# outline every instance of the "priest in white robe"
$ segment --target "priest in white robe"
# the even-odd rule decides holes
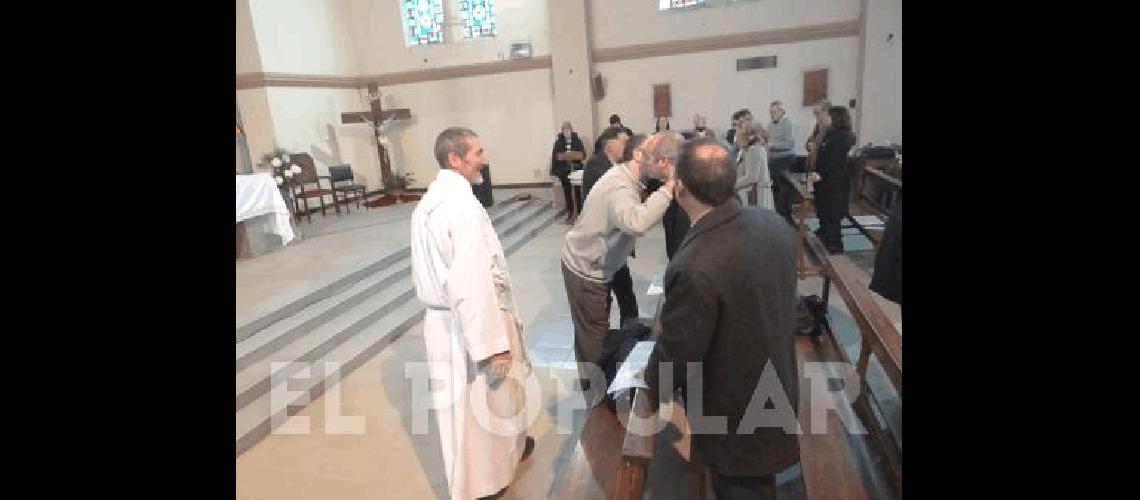
[[[476,134],[466,128],[449,128],[438,136],[434,152],[441,169],[412,214],[411,247],[413,277],[418,298],[425,304],[424,335],[431,376],[432,399],[439,427],[445,469],[452,500],[467,500],[500,494],[511,482],[518,464],[533,450],[533,439],[526,435],[525,397],[520,383],[531,371],[503,250],[485,209],[474,196],[471,185],[481,182],[480,169],[486,162]]]

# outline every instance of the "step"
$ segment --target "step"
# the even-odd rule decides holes
[[[422,319],[423,305],[414,297],[414,286],[409,275],[396,281],[381,294],[385,299],[369,299],[342,314],[346,317],[337,319],[336,325],[321,333],[327,335],[329,330],[340,330],[335,334],[324,338],[322,343],[311,349],[293,349],[292,354],[303,351],[302,355],[291,358],[318,363],[310,368],[314,376],[321,375],[324,360],[342,362],[340,378],[346,376],[413,325]],[[261,379],[253,382],[249,374],[244,386],[239,384],[237,420],[237,453],[240,454],[269,433],[271,425],[269,402],[270,392],[269,361],[262,361],[260,370],[249,370],[246,374],[261,373]],[[551,207],[549,203],[539,203],[503,223],[505,236],[499,236],[505,253],[510,254],[565,212]],[[321,379],[305,384],[299,390],[310,390],[310,402],[324,392],[323,375]],[[369,307],[386,308],[375,315],[364,314],[363,318],[353,321],[352,316],[361,314]],[[278,379],[279,383],[289,374],[303,367],[294,366],[282,371]],[[310,339],[308,345],[313,345],[317,339]],[[284,355],[275,360],[291,359]],[[295,387],[300,382],[292,382],[289,387]]]
[[[340,375],[342,379],[366,361],[370,359],[405,332],[408,328],[422,320],[423,306],[417,301],[408,301],[377,322],[368,326],[350,339],[320,358],[310,367],[312,378],[305,382],[296,381],[288,385],[299,391],[308,390],[310,394],[310,402],[318,398],[325,390],[324,362],[331,361],[341,362]],[[237,451],[239,455],[269,433],[272,422],[270,411],[270,394],[266,393],[254,400],[248,405],[238,410],[236,416]],[[320,428],[311,432],[324,432]],[[279,408],[279,413],[286,411]]]
[[[393,263],[384,269],[351,285],[335,295],[316,302],[290,316],[275,323],[242,342],[236,344],[236,371],[240,372],[256,361],[275,351],[300,335],[308,332],[328,321],[334,316],[340,314],[395,283],[399,279],[409,275],[411,259],[407,256]]]
[[[563,216],[567,210],[563,209],[557,209],[552,205],[548,205],[534,217],[534,224],[524,230],[519,234],[519,238],[511,242],[501,241],[505,255],[510,255],[516,250],[540,232],[548,227],[550,223]]]
[[[356,283],[382,271],[394,262],[410,256],[410,247],[405,246],[377,261],[321,287],[278,308],[267,314],[237,328],[236,338],[239,343],[251,337],[255,334],[313,304],[337,294],[352,286]],[[534,200],[506,200],[492,207],[489,215],[493,225],[507,218],[517,210],[534,203]]]
[[[270,389],[270,368],[272,362],[299,361],[310,361],[334,349],[370,325],[380,320],[391,311],[414,297],[413,285],[410,278],[410,273],[406,273],[401,278],[381,292],[371,296],[314,329],[284,345],[275,351],[248,366],[236,374],[236,405],[240,408]]]
[[[307,319],[298,319],[298,324],[280,332],[272,332],[259,341],[263,345],[251,349],[248,354],[238,360],[236,383],[236,403],[239,408],[271,389],[270,363],[274,361],[309,360],[335,347],[368,325],[376,321],[400,303],[414,298],[414,285],[411,278],[411,262],[407,258],[389,273],[371,283],[355,296],[327,307],[338,314],[315,312]],[[535,204],[527,207],[503,223],[508,243],[517,248],[534,234],[535,220],[541,227],[543,218],[535,216],[550,208],[541,204]],[[532,227],[524,234],[511,239],[510,235],[530,223]]]
[[[325,299],[341,291],[355,283],[381,270],[392,263],[410,255],[410,248],[406,247],[395,251],[385,256],[378,261],[332,281],[316,290],[295,299],[254,320],[236,328],[236,342],[241,342],[272,324],[285,318],[315,302]]]

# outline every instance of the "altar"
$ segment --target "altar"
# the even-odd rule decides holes
[[[285,246],[297,237],[292,224],[292,215],[280,190],[270,173],[262,172],[236,176],[236,220],[237,258],[247,258],[262,254]]]

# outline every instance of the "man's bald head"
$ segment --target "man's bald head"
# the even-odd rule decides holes
[[[716,140],[710,138],[688,141],[681,145],[676,169],[677,176],[691,194],[700,202],[711,207],[719,206],[733,196],[736,177],[736,171],[727,149]]]

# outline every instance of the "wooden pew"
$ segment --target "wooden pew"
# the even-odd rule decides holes
[[[898,481],[901,476],[897,470],[884,471],[877,463],[892,460],[880,449],[883,445],[874,433],[877,426],[869,413],[869,402],[862,395],[870,393],[861,386],[860,397],[854,402],[839,394],[840,404],[854,407],[856,415],[872,436],[851,435],[834,413],[828,415],[827,433],[811,434],[811,391],[801,390],[799,417],[803,433],[800,437],[802,479],[799,484],[808,499],[847,499],[851,500],[898,497]],[[622,441],[620,467],[615,487],[606,491],[605,498],[620,500],[642,499],[650,481],[662,482],[660,477],[654,477],[653,468],[663,447],[660,436],[652,436],[642,430],[650,428],[656,416],[649,412],[647,396],[639,389],[635,394]],[[811,362],[834,360],[835,354],[815,339],[800,337],[796,343],[798,363]],[[707,470],[698,473],[696,486],[689,485],[688,492],[696,495],[685,498],[714,498]],[[845,280],[836,286],[840,294],[846,296],[853,280]],[[683,404],[673,410],[674,417],[684,417]],[[824,273],[837,272],[825,262],[821,267]],[[660,321],[654,321],[654,338],[660,330]],[[796,491],[796,486],[781,486],[781,494],[790,489]],[[862,377],[866,372],[865,361],[858,370]],[[896,354],[901,364],[901,341]],[[683,453],[684,459],[689,461],[689,453]],[[819,244],[817,239],[809,248]],[[865,300],[855,292],[859,300]]]
[[[811,232],[801,231],[800,246],[801,276],[819,276],[824,280],[825,300],[832,281],[850,311],[863,337],[861,354],[855,363],[862,385],[854,402],[839,396],[844,404],[850,405],[869,436],[851,435],[834,414],[829,415],[827,434],[810,434],[810,397],[807,391],[801,391],[800,418],[804,433],[800,438],[803,489],[809,499],[851,499],[900,497],[901,489],[901,453],[874,416],[874,396],[865,383],[871,354],[875,355],[894,386],[901,393],[901,336],[879,308],[873,296],[859,282],[845,261],[831,259],[819,240]],[[582,431],[580,452],[573,458],[554,490],[555,498],[603,498],[621,500],[640,500],[654,481],[659,486],[667,482],[685,483],[677,489],[686,491],[679,498],[713,498],[707,472],[693,471],[687,442],[673,446],[659,435],[636,432],[657,417],[648,411],[648,399],[641,390],[636,390],[629,414],[614,415],[602,404],[592,410]],[[851,361],[846,354],[829,326],[823,339],[800,338],[796,344],[799,361]],[[653,339],[660,333],[661,297],[653,326]],[[684,410],[678,406],[673,413],[676,422],[683,422]],[[806,210],[801,206],[801,227]],[[681,424],[682,433],[687,435],[687,425]],[[876,463],[887,463],[885,472]],[[668,469],[661,462],[672,459]]]
[[[845,304],[861,335],[860,352],[858,360],[851,360],[836,337],[829,318],[825,336],[814,340],[818,351],[826,353],[824,358],[833,361],[842,361],[855,364],[861,384],[857,398],[851,403],[856,415],[870,434],[887,464],[896,492],[901,492],[902,471],[901,466],[901,448],[887,429],[881,427],[875,415],[880,410],[874,394],[866,382],[871,355],[875,356],[887,377],[901,399],[902,389],[902,342],[901,335],[890,320],[883,312],[869,290],[858,280],[855,269],[844,259],[832,259],[822,244],[813,233],[803,233],[804,244],[809,250],[811,259],[821,268],[824,281],[825,298],[832,282]]]
[[[856,201],[861,201],[861,205],[867,207],[880,214],[888,213],[895,200],[895,196],[902,187],[902,181],[881,168],[867,167],[861,171],[862,180],[859,189],[856,193]],[[874,194],[868,194],[868,188],[875,185],[877,189]]]

